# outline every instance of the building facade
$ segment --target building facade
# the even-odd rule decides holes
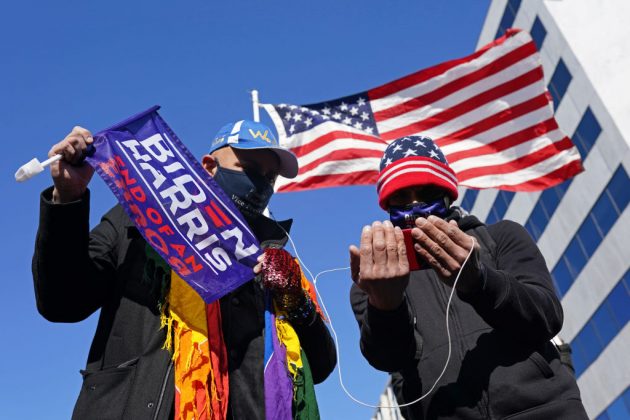
[[[626,0],[494,0],[490,5],[478,43],[480,47],[503,35],[507,28],[519,28],[530,32],[540,52],[546,84],[553,99],[558,126],[571,138],[581,154],[585,171],[576,177],[548,190],[534,193],[516,193],[494,190],[461,190],[459,204],[488,224],[504,219],[514,220],[525,226],[543,253],[564,308],[564,325],[558,337],[571,344],[578,383],[589,417],[600,420],[630,419],[630,221],[630,79],[627,75],[630,67],[630,28],[625,20],[630,14],[630,3]],[[392,418],[378,411],[374,417]]]

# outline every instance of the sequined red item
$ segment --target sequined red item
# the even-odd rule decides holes
[[[295,261],[289,252],[283,249],[267,248],[265,251],[265,256],[262,265],[262,279],[264,287],[277,293],[288,294],[302,294],[301,279],[301,274],[299,266]]]

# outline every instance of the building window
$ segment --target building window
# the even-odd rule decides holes
[[[530,223],[534,226],[538,228],[539,233],[537,236],[531,235],[537,241],[544,231],[551,217],[554,213],[572,180],[567,180],[561,184],[543,191],[529,217],[525,224],[526,228]]]
[[[559,260],[554,268],[551,273],[553,281],[559,296],[562,297],[569,289],[573,282],[574,278],[567,265],[566,260],[563,255]]]
[[[613,339],[623,326],[619,324],[613,315],[609,302],[604,302],[597,311],[593,314],[592,319],[596,332],[601,343],[605,346]]]
[[[488,216],[486,220],[486,224],[492,224],[502,220],[509,207],[509,206],[515,195],[515,192],[505,191],[500,191],[497,195],[493,204],[492,209]]]
[[[625,275],[621,285],[613,290],[609,296],[608,301],[613,318],[616,320],[616,324],[621,326],[623,328],[630,319],[630,307],[628,304],[630,297],[630,270]]]
[[[479,190],[470,189],[466,189],[466,190],[462,199],[461,203],[461,207],[467,211],[470,212],[472,209],[478,196]]]
[[[542,234],[542,230],[537,223],[534,222],[534,218],[530,215],[530,217],[526,223],[525,222],[525,227],[534,241],[537,242],[540,237]],[[542,225],[543,226],[547,225],[546,224],[546,223]]]
[[[585,365],[580,370],[576,369],[576,377],[579,377],[601,353],[604,348],[601,344],[596,334],[591,321],[589,320],[579,333],[580,338],[579,342],[581,346],[582,354],[585,359]]]
[[[554,109],[557,109],[565,94],[572,79],[572,75],[562,59],[560,59],[556,67],[552,76],[549,84],[548,89],[552,96],[554,105]]]
[[[535,43],[538,50],[540,51],[543,43],[546,36],[547,32],[544,26],[538,16],[537,16],[532,26],[530,33]]]
[[[602,131],[601,127],[589,106],[583,115],[573,136],[572,140],[578,149],[583,160],[587,157],[592,147]]]
[[[543,206],[547,219],[549,221],[559,204],[565,192],[557,187],[556,188],[546,189],[541,195],[539,199]]]
[[[588,257],[579,239],[576,235],[571,241],[564,252],[566,259],[567,264],[572,275],[573,281],[577,278],[588,261]],[[599,239],[598,243],[602,241]]]
[[[572,352],[571,356],[572,358],[574,369],[577,376],[577,372],[583,372],[586,368],[588,366],[586,356],[583,350],[583,346],[581,342],[580,336],[578,334],[570,344]]]
[[[617,219],[617,212],[609,193],[606,193],[601,196],[593,208],[592,213],[593,218],[600,232],[605,236]],[[626,187],[630,187],[630,185]]]
[[[610,184],[607,190],[612,201],[615,206],[615,210],[620,214],[624,211],[630,199],[630,178],[622,165],[621,164],[611,179]]]
[[[507,29],[511,28],[514,22],[516,16],[520,7],[521,0],[508,0],[496,34],[494,39],[501,37]]]
[[[608,406],[595,420],[624,420],[630,418],[630,386],[625,391]]]
[[[592,212],[591,214],[585,218],[576,236],[579,240],[582,245],[587,256],[588,257],[592,256],[596,249],[598,244],[602,241],[603,237],[605,236],[595,223]]]

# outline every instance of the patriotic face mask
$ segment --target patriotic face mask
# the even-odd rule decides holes
[[[417,202],[403,206],[389,206],[390,220],[394,226],[398,226],[402,229],[407,229],[415,227],[415,220],[420,217],[426,217],[433,215],[442,218],[446,216],[448,209],[444,198],[443,197],[427,202]]]
[[[256,216],[262,213],[267,206],[274,191],[268,179],[261,175],[251,172],[245,172],[228,169],[218,166],[213,178],[229,197],[230,197],[245,216]]]

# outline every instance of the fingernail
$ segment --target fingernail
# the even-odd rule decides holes
[[[418,217],[420,218],[416,219],[416,224],[420,225],[424,225],[427,221],[424,217]]]
[[[372,226],[374,227],[381,226],[381,222],[379,221],[375,221]]]
[[[430,215],[428,218],[428,221],[434,222],[435,221],[439,218],[438,217],[434,215]]]
[[[90,136],[88,137],[87,137],[86,141],[88,142],[86,143],[91,143],[93,142],[93,138],[94,137]]]
[[[393,227],[393,224],[390,222],[392,221],[386,220],[382,223],[387,227]]]
[[[369,232],[371,230],[371,226],[367,225],[365,226],[364,226],[362,231],[365,232]]]
[[[398,226],[395,226],[394,229],[396,232],[402,233],[402,229]]]

